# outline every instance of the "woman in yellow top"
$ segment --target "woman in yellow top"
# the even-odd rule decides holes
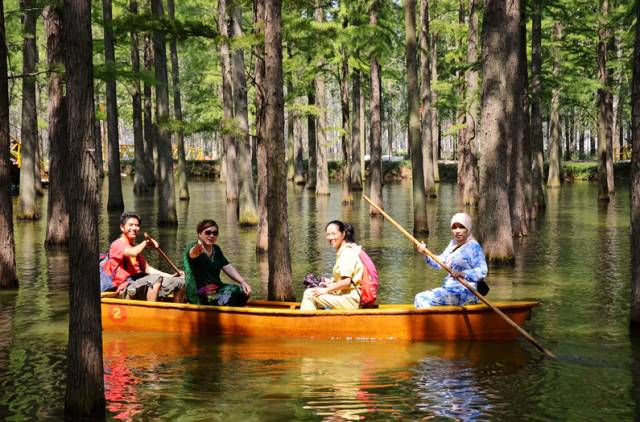
[[[328,223],[325,228],[326,238],[330,246],[334,247],[337,252],[332,278],[323,278],[320,287],[310,288],[305,290],[300,309],[305,310],[328,309],[358,309],[360,300],[360,284],[364,271],[364,266],[359,258],[360,248],[355,242],[355,230],[350,224],[335,220]]]

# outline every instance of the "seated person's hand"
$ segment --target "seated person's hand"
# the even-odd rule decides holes
[[[329,292],[328,288],[324,287],[319,287],[317,288],[313,288],[311,293],[314,297],[326,294],[330,293]]]
[[[129,283],[125,281],[117,286],[116,292],[119,294],[126,290],[126,287],[127,289]]]
[[[241,281],[240,284],[243,291],[247,296],[250,296],[252,292],[252,289],[250,285],[244,281]]]
[[[172,277],[179,277],[184,278],[185,276],[185,272],[181,270],[178,272],[173,274]]]
[[[464,280],[464,273],[459,271],[453,270],[452,269],[451,273],[453,277],[457,279],[458,278],[463,278]]]
[[[147,245],[155,249],[159,248],[159,244],[156,240],[152,238],[148,238],[147,241]]]
[[[422,241],[418,247],[417,246],[417,251],[421,254],[425,256],[427,256],[427,248],[425,243],[423,242]]]

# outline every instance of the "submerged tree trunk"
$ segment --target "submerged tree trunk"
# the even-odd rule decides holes
[[[531,134],[532,156],[532,201],[530,209],[530,218],[536,219],[541,209],[545,208],[544,185],[544,150],[543,125],[541,105],[542,90],[541,85],[542,47],[541,42],[542,38],[541,19],[542,0],[534,0],[532,14],[532,63],[531,67],[532,71],[531,90]]]
[[[328,126],[327,113],[326,94],[325,79],[323,74],[319,73],[315,77],[315,94],[316,104],[319,110],[317,121],[316,136],[316,164],[317,168],[316,185],[316,195],[329,195],[328,159],[327,155],[328,151],[328,145],[327,134]],[[320,0],[316,0],[315,3],[314,17],[316,22],[321,23],[324,21],[324,13]],[[322,67],[320,62],[318,68]]]
[[[157,161],[155,155],[157,140],[157,135],[155,126],[153,120],[153,112],[152,89],[151,84],[145,81],[143,85],[143,118],[144,140],[144,151],[146,174],[147,186],[151,188],[156,186],[156,173],[155,169],[157,165]],[[154,60],[151,40],[149,36],[145,34],[144,41],[144,67],[146,72],[151,72],[155,65]]]
[[[35,220],[39,219],[36,198],[36,183],[37,149],[38,145],[37,134],[36,89],[36,64],[38,55],[36,44],[36,23],[38,12],[34,0],[20,0],[23,17],[23,65],[22,88],[22,110],[21,139],[20,197],[18,219]]]
[[[235,120],[238,132],[237,141],[239,188],[239,212],[238,221],[241,226],[256,226],[258,222],[258,214],[256,206],[251,160],[251,156],[247,98],[247,88],[244,65],[244,51],[239,47],[234,53],[232,65],[234,89]],[[242,12],[239,0],[233,2],[233,12],[232,29],[233,37],[240,39],[244,36],[241,24]]]
[[[158,132],[157,139],[159,177],[158,184],[158,199],[159,203],[157,221],[159,226],[177,226],[177,218],[175,198],[175,186],[173,170],[173,161],[170,132],[167,126],[169,117],[168,79],[166,50],[164,33],[154,30],[153,39],[155,63],[156,89],[156,105]],[[157,19],[164,19],[162,0],[152,0],[152,12]]]
[[[417,75],[416,27],[415,18],[416,11],[415,0],[405,0],[404,4],[405,22],[406,68],[409,122],[408,135],[411,152],[412,176],[413,220],[414,225],[413,230],[414,234],[428,233],[427,209],[422,157],[422,144],[419,113],[419,91]]]
[[[124,210],[124,202],[122,194],[121,175],[119,148],[118,112],[116,88],[116,73],[114,43],[114,37],[112,23],[112,5],[111,0],[102,0],[103,8],[105,66],[107,71],[106,86],[107,115],[108,153],[108,197],[107,210],[120,211]]]
[[[266,95],[265,88],[265,60],[264,62],[265,49],[264,44],[257,44],[255,47],[255,77],[256,93],[255,97],[256,111],[257,174],[258,204],[258,224],[256,246],[256,253],[266,253],[269,247],[268,230],[268,217],[267,196],[268,190],[266,138],[265,128],[266,123],[265,108]],[[264,36],[265,22],[265,0],[255,0],[254,9],[255,18],[254,27],[257,38],[260,39]]]
[[[343,205],[353,203],[353,196],[351,188],[351,145],[349,121],[350,121],[349,98],[349,75],[348,58],[345,53],[342,61],[340,85],[342,120],[342,131],[341,140],[343,156],[342,159],[342,199],[341,201]]]
[[[136,195],[149,191],[149,184],[147,180],[148,171],[146,167],[147,161],[145,156],[142,111],[142,100],[141,85],[138,76],[140,72],[139,41],[139,36],[137,31],[131,31],[131,60],[132,72],[135,76],[132,82],[132,107],[133,129],[134,144],[135,170],[133,190]],[[130,0],[129,7],[130,12],[133,16],[138,14],[138,9],[137,0]]]
[[[99,276],[96,261],[98,254],[98,179],[94,153],[95,143],[93,136],[94,115],[91,22],[90,3],[82,0],[65,0],[63,6],[64,46],[68,104],[74,104],[68,110],[69,156],[69,176],[73,183],[68,184],[67,195],[70,206],[69,295],[69,328],[67,358],[67,374],[64,417],[70,420],[91,419],[105,419],[105,409]]]
[[[434,175],[433,146],[431,135],[432,110],[433,106],[432,102],[430,54],[429,0],[421,0],[420,7],[421,25],[420,48],[420,72],[422,80],[420,87],[420,94],[421,98],[420,107],[421,129],[421,144],[422,152],[424,185],[427,191],[434,195],[436,191]]]
[[[369,176],[370,198],[378,207],[383,208],[382,183],[382,163],[381,159],[382,151],[382,106],[381,99],[382,95],[381,82],[381,69],[375,51],[371,54],[370,61],[370,83],[371,87],[370,108],[371,117],[370,134],[370,165]],[[379,0],[374,0],[371,5],[369,13],[370,17],[370,25],[375,28],[378,23],[378,8],[380,7]],[[375,216],[382,216],[379,210],[370,205],[370,215]]]
[[[294,126],[293,130],[294,142],[294,183],[297,185],[305,185],[304,168],[303,131],[303,122],[301,113],[297,112],[294,116]],[[294,102],[300,106],[304,104],[304,100],[302,97],[298,97]]]
[[[613,115],[613,109],[612,96],[609,85],[609,77],[607,65],[608,43],[609,32],[604,23],[598,31],[598,51],[597,58],[600,87],[598,89],[598,115],[597,119],[598,125],[598,200],[603,201],[609,201],[609,194],[615,191],[613,179],[612,151],[613,137],[612,131]],[[607,19],[608,13],[608,0],[601,0],[601,18]]]
[[[317,182],[317,148],[316,125],[316,117],[312,114],[308,114],[307,119],[308,149],[309,149],[308,156],[309,156],[308,163],[307,176],[306,189],[315,191]],[[315,98],[314,85],[312,82],[310,89],[310,91],[307,95],[309,106],[316,106]]]
[[[351,189],[354,191],[363,191],[363,180],[362,182],[360,151],[361,147],[360,124],[361,79],[361,72],[357,69],[352,76],[352,109],[353,107],[351,126],[351,167],[350,165]]]
[[[480,192],[482,192],[479,203],[479,233],[485,253],[490,262],[513,262],[514,252],[510,218],[508,191],[508,166],[503,163],[507,155],[507,143],[510,138],[510,127],[509,116],[505,112],[505,99],[512,94],[506,91],[507,54],[506,25],[507,15],[505,2],[501,0],[486,0],[483,23],[482,40],[482,57],[483,83],[481,105],[481,123],[482,151],[480,163]]]
[[[561,155],[561,126],[559,110],[560,100],[560,89],[555,86],[552,90],[550,125],[549,150],[549,164],[547,184],[547,188],[559,188],[561,185],[560,175],[561,177],[561,165],[560,161]],[[555,80],[559,77],[560,67],[559,50],[554,49],[553,56],[553,68],[552,73]],[[562,30],[560,22],[555,21],[554,28],[553,38],[555,42],[560,42],[562,35]]]
[[[630,326],[635,335],[640,335],[640,3],[636,2],[635,47],[633,53],[633,75],[631,104],[632,110],[632,147],[631,170],[631,181],[630,185],[631,195],[631,261],[630,265],[632,284]]]
[[[69,213],[65,193],[66,187],[69,183],[68,174],[68,151],[66,101],[64,94],[63,68],[64,56],[62,33],[62,12],[58,7],[50,5],[46,7],[44,15],[45,21],[45,32],[47,47],[48,96],[49,100],[48,112],[49,128],[49,189],[46,236],[45,245],[67,245],[69,237]]]
[[[221,35],[226,38],[219,43],[219,50],[221,67],[222,79],[223,115],[224,119],[223,128],[223,138],[225,154],[223,165],[226,169],[225,175],[226,189],[226,199],[233,202],[238,200],[238,187],[239,185],[237,167],[237,158],[236,141],[234,135],[231,130],[233,118],[233,87],[230,53],[227,37],[231,34],[228,27],[228,21],[227,0],[218,0],[218,25]]]
[[[178,159],[176,169],[176,175],[178,186],[178,195],[180,200],[189,200],[190,196],[189,192],[184,136],[184,130],[182,126],[182,115],[181,94],[179,72],[179,65],[176,39],[173,37],[170,43],[170,51],[172,74],[172,80],[174,103],[174,115],[178,128],[175,134],[178,155]],[[171,22],[175,22],[175,13],[174,0],[167,0],[168,15]]]
[[[11,193],[11,180],[10,141],[9,108],[8,63],[7,65],[8,52],[6,42],[0,42],[0,289],[18,287],[18,280],[16,271],[15,246],[13,227],[13,213]],[[4,13],[3,0],[0,0],[0,33],[5,35]]]
[[[478,105],[478,93],[479,79],[478,72],[475,66],[478,61],[478,5],[476,0],[471,0],[469,4],[467,61],[471,67],[465,73],[466,93],[463,142],[459,147],[459,162],[458,188],[462,205],[477,206],[479,198],[478,187],[477,137]]]
[[[273,0],[265,4],[265,77],[264,82],[265,134],[268,166],[267,170],[268,186],[268,201],[269,251],[268,255],[269,269],[268,296],[269,300],[288,301],[295,300],[293,288],[289,243],[289,231],[287,207],[287,193],[284,134],[284,106],[282,64],[281,11],[281,0]]]

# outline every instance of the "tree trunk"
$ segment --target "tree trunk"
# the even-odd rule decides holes
[[[45,8],[44,14],[47,49],[48,96],[49,100],[48,110],[49,156],[49,194],[45,245],[67,245],[69,237],[69,213],[66,201],[65,192],[66,187],[69,183],[67,167],[68,146],[66,120],[66,106],[64,94],[64,78],[61,72],[64,60],[64,52],[62,42],[62,12],[58,7],[50,5]]]
[[[0,42],[0,289],[18,288],[18,280],[16,271],[15,246],[13,228],[13,215],[11,191],[10,135],[9,114],[10,104],[9,100],[8,69],[7,63],[8,53],[6,42]],[[5,35],[4,13],[3,0],[0,0],[0,33]]]
[[[74,182],[68,184],[67,199],[70,206],[69,295],[69,328],[67,358],[67,379],[65,401],[65,418],[72,420],[87,419],[105,419],[100,295],[98,269],[96,263],[98,252],[98,183],[96,163],[94,154],[95,142],[93,138],[94,122],[92,55],[91,20],[90,3],[83,0],[65,0],[63,4],[63,18],[67,100],[73,107],[68,107],[69,156],[74,158],[68,161],[70,179]]]
[[[179,71],[179,66],[176,37],[172,37],[170,44],[170,50],[174,107],[174,115],[178,128],[175,134],[178,156],[178,160],[176,168],[176,175],[178,186],[178,195],[180,200],[189,200],[190,196],[189,191],[184,136],[184,131],[182,125],[183,116],[182,118],[181,93]],[[167,0],[168,15],[171,22],[175,22],[175,13],[174,0]]]
[[[478,117],[478,93],[479,79],[478,72],[475,66],[478,61],[478,6],[476,0],[470,0],[469,6],[468,33],[467,62],[471,67],[466,70],[465,75],[466,94],[465,103],[466,108],[463,131],[462,142],[459,146],[459,162],[458,186],[461,203],[466,206],[477,206],[479,198],[478,187],[477,139],[476,129]]]
[[[532,12],[532,55],[531,106],[531,134],[532,156],[532,202],[530,212],[530,218],[535,219],[539,213],[545,206],[544,187],[543,183],[544,175],[544,148],[543,123],[541,105],[542,90],[541,87],[541,68],[542,64],[541,45],[542,36],[541,21],[541,4],[542,0],[534,0]]]
[[[412,173],[412,191],[414,226],[413,230],[414,234],[428,233],[427,210],[422,157],[422,144],[419,111],[419,90],[417,74],[416,39],[415,6],[415,0],[404,0],[405,26],[406,68],[409,122],[408,134],[411,151]]]
[[[560,175],[561,177],[561,165],[560,161],[561,155],[561,126],[559,110],[560,100],[560,92],[559,88],[554,87],[552,91],[550,125],[549,150],[549,164],[547,184],[547,188],[559,188],[561,185]],[[552,72],[553,78],[557,80],[560,72],[560,59],[558,50],[554,48],[553,57],[553,68]],[[562,28],[560,22],[556,21],[554,25],[554,29],[553,38],[556,43],[560,42],[562,35]]]
[[[527,174],[530,170],[530,150],[528,146],[528,131],[527,74],[524,8],[523,0],[514,0],[507,9],[506,36],[510,41],[506,43],[507,48],[506,89],[508,95],[505,99],[505,106],[507,110],[508,121],[511,125],[511,142],[509,194],[512,235],[516,237],[526,236],[529,232],[528,223],[529,218],[526,188]]]
[[[265,131],[266,127],[265,104],[266,100],[265,95],[265,60],[264,62],[265,49],[264,44],[257,44],[255,48],[255,75],[256,93],[255,97],[256,109],[257,176],[258,200],[258,223],[256,247],[256,253],[266,253],[269,247],[268,228],[268,217],[267,196],[268,192],[267,165],[266,135]],[[255,16],[254,28],[256,37],[259,39],[263,38],[265,25],[265,0],[255,0],[254,10]]]
[[[630,265],[632,284],[630,326],[634,334],[640,334],[640,3],[636,2],[635,47],[633,53],[633,75],[631,104],[632,108],[632,143],[631,176],[630,188],[631,192],[631,261]]]
[[[306,189],[315,191],[317,182],[317,149],[316,126],[316,116],[308,113],[307,120],[308,146],[309,152],[307,175]],[[315,106],[315,99],[314,84],[311,84],[310,91],[307,95],[309,106]]]
[[[354,191],[363,191],[363,181],[362,181],[360,152],[361,146],[360,126],[361,76],[361,72],[357,69],[352,76],[352,92],[351,96],[353,112],[352,111],[351,134],[351,167],[350,171],[351,183],[351,189]]]
[[[319,112],[317,120],[316,141],[316,164],[317,168],[316,187],[316,195],[329,195],[328,158],[327,159],[328,145],[327,132],[328,128],[326,94],[325,80],[323,74],[317,73],[315,80],[315,94],[316,102]],[[324,21],[324,13],[320,0],[315,0],[315,4],[314,17],[316,22],[321,23]],[[322,68],[322,63],[319,63],[318,68]]]
[[[366,138],[366,125],[365,110],[366,106],[365,102],[364,89],[361,89],[359,102],[360,106],[360,117],[359,121],[360,131],[359,141],[360,161],[360,178],[363,182],[363,188],[364,190],[365,170],[365,160]]]
[[[237,143],[239,182],[239,212],[238,221],[241,226],[256,226],[258,222],[258,214],[256,206],[251,160],[251,153],[249,127],[248,119],[247,88],[244,66],[244,51],[239,47],[234,53],[232,66],[233,74],[235,119],[238,132]],[[233,4],[232,14],[233,12],[232,27],[233,37],[240,39],[244,36],[241,25],[242,13],[240,2],[236,0]]]
[[[598,47],[597,58],[600,86],[598,90],[598,115],[597,117],[598,129],[598,200],[603,201],[609,201],[609,193],[613,193],[613,169],[611,161],[613,139],[612,134],[613,111],[612,96],[609,87],[609,71],[607,67],[608,42],[609,30],[605,27],[606,23],[602,23],[598,31]],[[607,19],[608,15],[608,0],[601,0],[600,7],[601,19]],[[611,181],[609,176],[611,173]]]
[[[295,300],[293,289],[289,242],[287,203],[287,191],[285,157],[284,128],[284,106],[282,64],[281,13],[281,0],[273,0],[265,4],[265,77],[264,82],[265,134],[267,155],[268,201],[269,250],[268,255],[269,267],[268,300],[287,301]]]
[[[223,164],[226,168],[225,178],[226,186],[226,197],[227,201],[238,201],[238,190],[239,184],[237,166],[237,157],[236,140],[231,130],[233,118],[233,86],[230,54],[228,37],[230,36],[228,21],[227,0],[218,0],[218,26],[223,39],[219,45],[219,49],[222,78],[223,113],[224,119],[223,128],[224,126],[223,138],[225,153],[225,159]]]
[[[147,187],[152,188],[156,186],[156,173],[155,169],[157,165],[157,161],[155,155],[157,140],[157,135],[153,121],[153,113],[152,90],[151,84],[145,80],[143,87],[143,109],[144,117],[143,121],[144,135],[144,151]],[[151,72],[155,65],[154,60],[151,40],[149,36],[145,34],[144,41],[144,67],[146,72]]]
[[[153,36],[156,84],[156,106],[158,133],[157,140],[159,179],[157,186],[159,203],[157,221],[159,226],[177,226],[177,217],[175,199],[175,186],[173,170],[173,161],[170,132],[167,127],[169,115],[168,80],[166,50],[164,33],[160,31],[154,31]],[[162,0],[152,0],[152,12],[157,19],[164,19]]]
[[[371,87],[370,108],[371,118],[370,131],[370,163],[369,172],[370,198],[378,207],[383,208],[382,175],[382,125],[382,106],[381,99],[382,95],[381,82],[381,68],[374,50],[370,58],[370,83]],[[375,0],[371,3],[370,12],[370,25],[375,28],[378,23],[378,9],[380,6],[380,0]],[[381,217],[380,211],[370,205],[370,216]]]
[[[133,129],[134,142],[135,170],[133,189],[135,194],[146,193],[149,189],[149,184],[147,180],[148,172],[146,167],[147,161],[145,157],[142,112],[142,98],[141,87],[139,78],[140,70],[139,43],[138,31],[131,31],[131,60],[132,72],[134,75],[132,90],[132,107]],[[129,7],[130,12],[133,16],[138,14],[138,9],[137,0],[130,0]]]
[[[437,48],[438,38],[437,34],[432,34],[431,37],[430,51],[431,57],[431,76],[432,80],[431,87],[431,130],[433,173],[433,178],[435,183],[439,183],[440,181],[438,162],[440,157],[439,154],[440,127],[439,120],[439,114],[437,106],[437,101],[438,95],[435,87],[438,81],[438,61]],[[435,197],[435,185],[430,194]]]
[[[423,173],[425,188],[426,191],[435,196],[436,191],[434,177],[433,144],[431,136],[432,108],[433,109],[431,84],[430,47],[429,8],[429,0],[421,0],[420,5],[421,26],[420,37],[420,72],[422,80],[420,88],[421,104],[420,108],[421,128],[421,142],[423,165]]]
[[[124,204],[122,192],[119,147],[118,115],[116,85],[116,73],[114,45],[114,37],[112,23],[112,4],[111,0],[102,0],[103,9],[105,66],[107,74],[106,81],[106,92],[108,147],[108,196],[107,209],[113,211],[120,211],[124,210]]]
[[[304,169],[303,128],[303,123],[301,113],[297,112],[294,116],[294,127],[293,131],[294,141],[294,183],[301,186],[305,184]],[[304,103],[304,97],[298,97],[295,101],[296,104],[302,106]]]
[[[289,109],[285,118],[287,135],[286,138],[286,159],[285,163],[287,176],[286,177],[288,181],[292,181],[295,175],[294,156],[295,155],[294,150],[294,114],[297,112],[293,109]],[[293,93],[293,85],[291,81],[287,81],[287,91],[288,95],[292,95],[288,93]]]
[[[482,151],[480,165],[480,192],[482,192],[479,203],[479,233],[485,253],[491,262],[513,262],[514,252],[510,218],[508,191],[508,166],[504,165],[504,161],[507,156],[507,144],[510,138],[509,116],[505,112],[504,99],[512,93],[507,93],[505,84],[507,67],[506,26],[507,15],[505,2],[501,0],[486,0],[483,23],[482,40],[482,57],[483,81],[481,105],[481,139]]]
[[[38,55],[36,44],[36,24],[38,11],[33,0],[20,0],[23,17],[23,50],[22,105],[21,146],[20,191],[20,206],[17,219],[35,220],[39,219],[36,197],[36,188],[37,144],[36,83],[36,64]]]
[[[353,196],[351,188],[351,162],[350,158],[352,149],[351,145],[349,121],[350,123],[349,96],[349,75],[348,58],[345,52],[343,54],[340,83],[341,104],[342,118],[342,133],[341,137],[342,151],[342,198],[341,202],[344,205],[353,203]]]

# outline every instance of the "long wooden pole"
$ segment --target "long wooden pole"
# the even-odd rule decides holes
[[[425,249],[426,253],[447,272],[453,277],[457,279],[461,284],[473,293],[476,297],[500,316],[520,334],[533,344],[533,345],[550,358],[557,359],[557,357],[552,352],[545,348],[535,339],[511,319],[503,312],[489,301],[469,284],[463,277],[456,277],[450,268],[446,265],[434,254],[426,248]],[[364,199],[381,213],[385,218],[418,247],[419,247],[423,244],[413,236],[383,210],[363,194]]]
[[[178,268],[173,262],[165,253],[159,246],[156,248],[160,254],[165,260],[173,269],[176,273],[180,274],[181,272]],[[144,236],[146,240],[155,240],[149,234],[145,232]]]

